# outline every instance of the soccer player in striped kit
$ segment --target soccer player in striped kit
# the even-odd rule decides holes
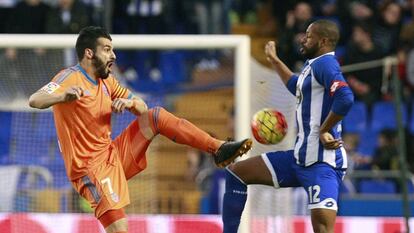
[[[308,194],[308,207],[311,212],[311,216],[314,232],[319,233],[334,233],[334,226],[338,207],[337,203],[339,188],[347,167],[346,153],[342,145],[341,136],[341,119],[347,114],[353,103],[353,94],[342,74],[338,63],[334,55],[334,51],[339,38],[339,31],[336,24],[327,20],[317,20],[307,27],[306,35],[302,38],[300,51],[307,60],[300,74],[296,75],[278,58],[276,51],[275,42],[271,41],[266,44],[265,51],[268,60],[273,66],[290,92],[297,97],[296,117],[297,127],[297,136],[294,150],[269,152],[231,165],[226,169],[226,185],[223,203],[223,213],[224,233],[236,233],[240,222],[240,218],[247,198],[247,185],[254,184],[260,184],[272,186],[276,188],[291,187],[303,187]]]
[[[143,100],[135,95],[129,90],[121,86],[111,73],[116,57],[113,49],[111,36],[103,28],[90,26],[81,30],[76,42],[76,50],[79,63],[60,72],[47,84],[32,95],[29,100],[30,107],[42,109],[53,106],[54,118],[61,151],[65,164],[67,174],[73,186],[81,196],[89,202],[94,210],[96,217],[104,227],[107,233],[127,233],[128,227],[124,207],[130,203],[127,181],[147,167],[146,151],[153,138],[160,134],[178,143],[185,144],[212,154],[218,167],[224,167],[249,150],[252,143],[251,139],[234,142],[225,142],[214,138],[185,119],[179,118],[160,107],[149,109]],[[112,141],[111,137],[111,112],[119,113],[129,111],[138,117]]]

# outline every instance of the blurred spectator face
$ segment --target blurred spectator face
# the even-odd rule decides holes
[[[74,1],[75,0],[59,0],[59,4],[60,8],[65,9],[63,10],[67,10],[71,9],[72,5]]]
[[[296,5],[294,13],[296,19],[302,22],[305,22],[311,19],[312,17],[312,10],[309,4],[302,2],[301,2]]]
[[[383,17],[385,22],[389,25],[394,25],[399,23],[401,16],[401,9],[399,5],[395,3],[389,3],[385,8],[383,12]]]
[[[352,36],[352,40],[357,44],[364,44],[370,41],[370,34],[362,29],[360,26],[354,26]]]
[[[350,11],[352,15],[353,18],[357,20],[364,20],[369,18],[373,15],[373,11],[367,6],[361,3],[357,2],[353,2],[350,6]]]
[[[40,4],[40,0],[26,0],[25,2],[30,6],[36,6]]]

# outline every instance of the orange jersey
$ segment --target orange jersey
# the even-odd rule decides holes
[[[62,93],[68,88],[72,86],[77,86],[83,88],[84,92],[84,96],[74,101],[56,104],[53,107],[56,128],[60,147],[69,179],[74,180],[83,176],[91,169],[108,159],[108,151],[111,144],[111,108],[112,100],[119,98],[131,98],[132,94],[128,89],[121,87],[115,78],[111,75],[106,79],[99,79],[96,81],[87,75],[84,69],[79,65],[68,68],[58,73],[43,89],[50,93]]]

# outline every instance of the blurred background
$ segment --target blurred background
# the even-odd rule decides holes
[[[241,0],[48,0],[0,0],[0,34],[25,34],[28,45],[24,48],[0,47],[0,192],[0,232],[104,232],[91,213],[89,206],[73,190],[66,176],[58,146],[51,110],[35,111],[28,108],[27,100],[30,95],[45,84],[60,70],[77,63],[74,49],[46,49],[30,45],[30,37],[26,34],[76,34],[86,25],[101,25],[114,34],[141,35],[247,35],[250,39],[251,52],[249,81],[251,115],[262,107],[275,107],[284,113],[288,121],[289,133],[283,142],[274,146],[263,146],[255,143],[251,156],[270,150],[289,149],[293,146],[295,129],[294,112],[295,100],[284,88],[277,76],[269,67],[263,52],[265,43],[270,40],[277,41],[279,55],[293,71],[298,72],[304,61],[299,52],[299,42],[310,22],[317,19],[334,20],[340,28],[341,38],[335,53],[356,98],[354,106],[343,122],[343,141],[348,154],[349,169],[342,187],[336,232],[361,232],[357,226],[362,223],[367,227],[365,232],[406,232],[405,217],[414,209],[413,197],[414,127],[414,0],[315,0],[311,1]],[[179,116],[186,118],[214,136],[223,139],[235,137],[235,114],[240,106],[235,99],[235,49],[212,48],[208,49],[174,49],[174,41],[165,41],[172,49],[115,49],[117,56],[116,76],[121,83],[145,99],[150,107],[160,105]],[[170,142],[158,136],[148,151],[149,168],[129,181],[131,204],[127,207],[131,232],[221,232],[221,200],[224,190],[223,171],[215,167],[210,156],[196,150]],[[311,232],[310,221],[308,217],[306,193],[301,189],[276,190],[266,187],[250,187],[248,232]],[[135,117],[127,113],[112,117],[113,137],[117,136]]]

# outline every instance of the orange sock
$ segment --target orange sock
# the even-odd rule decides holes
[[[156,107],[149,110],[150,124],[153,131],[156,135],[158,133],[168,138],[173,141],[181,144],[185,144],[203,151],[211,153],[215,153],[223,142],[210,136],[209,134],[204,131],[200,129],[190,122],[186,120],[175,116],[163,108],[161,107]]]

